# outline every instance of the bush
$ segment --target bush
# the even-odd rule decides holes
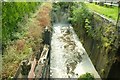
[[[88,20],[91,16],[92,15],[89,11],[85,4],[81,2],[80,4],[79,2],[80,6],[76,7],[73,6],[73,9],[71,17],[72,16],[70,19],[72,23],[72,24],[76,24],[81,27],[81,26],[84,27],[85,25],[85,21],[88,17]]]
[[[16,39],[17,38],[13,35],[17,32],[20,31],[21,27],[18,26],[18,22],[22,22],[22,18],[23,20],[26,14],[27,15],[29,16],[31,12],[34,12],[35,11],[37,6],[38,6],[39,3],[33,2],[3,2],[2,5],[2,40],[3,50],[9,43],[9,41],[12,41]]]
[[[80,80],[95,80],[94,76],[90,73],[87,73],[82,75],[77,79]]]

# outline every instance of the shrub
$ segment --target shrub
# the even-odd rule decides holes
[[[95,80],[94,76],[90,73],[87,73],[82,75],[77,79],[80,80]]]
[[[76,7],[73,7],[72,16],[71,14],[72,17],[70,19],[73,25],[75,23],[79,26],[83,26],[84,28],[85,24],[85,21],[88,17],[88,20],[91,16],[92,15],[89,11],[84,3],[80,3],[80,6]]]

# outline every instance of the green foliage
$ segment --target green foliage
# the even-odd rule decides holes
[[[86,33],[87,33],[89,37],[91,37],[96,40],[101,41],[103,47],[108,48],[109,46],[109,49],[112,44],[113,46],[117,37],[118,36],[114,34],[116,34],[116,27],[115,29],[114,25],[110,24],[108,25],[107,23],[103,23],[102,19],[100,19],[97,17],[95,17],[95,22],[96,20],[95,24],[97,24],[97,26],[95,25],[94,24],[92,29],[91,22],[89,19],[86,19],[85,24]]]
[[[87,73],[82,75],[77,79],[80,80],[95,80],[94,76],[90,73]]]
[[[107,50],[111,49],[114,45],[116,48],[116,42],[117,38],[116,31],[117,31],[114,25],[104,22],[102,18],[101,17],[96,15],[89,11],[85,4],[80,2],[81,3],[76,3],[77,6],[73,5],[72,8],[72,12],[70,13],[73,13],[69,15],[71,16],[69,19],[72,23],[76,32],[78,35],[82,35],[81,32],[82,30],[79,29],[85,29],[85,31],[87,35],[95,40],[99,41],[101,42],[101,46],[98,47],[104,47],[106,51]],[[107,10],[106,8],[105,10]],[[94,17],[94,21],[93,19]],[[84,28],[81,28],[82,27]]]
[[[36,9],[35,13],[34,13],[28,18],[22,21],[25,21],[23,22],[18,22],[17,26],[21,28],[20,29],[16,28],[18,29],[13,35],[18,38],[17,40],[9,41],[9,45],[7,45],[3,52],[3,62],[5,62],[1,64],[3,64],[2,78],[9,80],[13,80],[10,78],[13,77],[16,72],[17,69],[20,63],[23,59],[27,59],[27,60],[31,59],[31,55],[32,57],[32,58],[36,56],[34,55],[33,54],[39,51],[41,47],[42,43],[42,32],[44,28],[40,24],[40,22],[44,20],[48,20],[47,22],[50,22],[50,19],[49,19],[50,15],[47,16],[46,14],[50,14],[50,12],[52,8],[50,3],[42,3],[40,7],[41,8]],[[45,21],[44,23],[41,23],[46,25]],[[9,30],[9,27],[8,28]]]
[[[104,47],[107,47],[111,45],[114,45],[116,38],[117,40],[116,29],[113,25],[109,24],[108,26],[104,26],[103,28],[103,32],[101,37],[101,41],[102,41]]]
[[[85,21],[85,25],[86,33],[89,34],[87,35],[92,37],[93,36],[93,32],[92,27],[90,24],[90,22],[87,18]]]
[[[85,4],[81,2],[79,4],[77,3],[79,6],[78,7],[74,7],[73,5],[72,9],[73,8],[71,20],[73,24],[75,23],[79,25],[84,27],[85,23],[85,21],[88,17],[88,20],[90,16],[91,18],[91,14],[88,10]]]
[[[74,4],[74,2],[58,2],[53,4],[54,10],[59,10],[60,9],[65,10],[66,8],[67,12],[70,8],[71,10],[71,8]]]
[[[3,72],[2,73],[3,75],[2,76],[3,78],[8,78],[6,79],[9,80],[11,79],[7,79],[10,78],[13,76],[14,76],[15,73],[17,68],[18,68],[19,64],[21,61],[22,60],[28,57],[28,55],[31,55],[28,53],[31,53],[31,47],[30,49],[28,45],[25,45],[23,52],[21,52],[21,53],[17,51],[15,45],[11,46],[10,47],[6,49],[5,54],[4,53],[2,60],[3,58],[4,63],[2,63],[3,67],[2,66]]]
[[[34,11],[36,7],[39,3],[33,2],[3,2],[2,5],[2,33],[3,47],[5,47],[3,46],[9,43],[7,42],[15,39],[14,36],[15,32],[16,32],[21,28],[17,26],[17,23],[21,21],[26,14],[30,15],[29,14],[29,13]]]

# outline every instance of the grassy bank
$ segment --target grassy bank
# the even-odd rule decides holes
[[[118,14],[118,7],[113,6],[113,7],[110,8],[110,7],[103,6],[95,5],[95,3],[86,3],[87,7],[94,11],[95,11],[101,14],[107,16],[105,17],[110,18],[114,20],[117,20]]]
[[[30,56],[34,54],[39,51],[40,48],[42,44],[41,45],[42,39],[42,33],[44,29],[45,26],[50,26],[50,15],[49,15],[51,11],[52,7],[50,3],[42,3],[38,9],[37,8],[36,12],[31,15],[31,17],[26,17],[23,21],[24,24],[20,23],[19,26],[21,27],[21,31],[17,32],[16,32],[15,36],[16,34],[19,38],[19,39],[12,41],[8,42],[11,44],[9,46],[8,44],[4,51],[3,60],[4,63],[3,64],[2,78],[9,79],[7,78],[13,77],[16,72],[17,68],[18,68],[20,63],[23,59],[30,58]]]

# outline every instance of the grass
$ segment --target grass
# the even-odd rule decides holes
[[[95,3],[86,3],[87,7],[94,11],[99,13],[107,17],[108,18],[110,18],[114,20],[117,20],[118,14],[118,7],[114,7],[116,6],[110,8],[110,7],[103,6],[95,5]]]

